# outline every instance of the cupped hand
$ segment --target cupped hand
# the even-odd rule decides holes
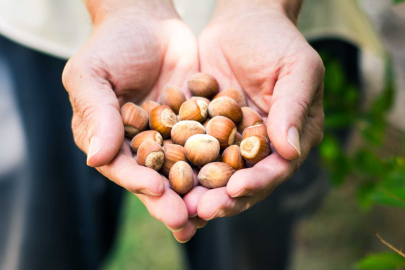
[[[69,96],[73,110],[72,127],[75,142],[79,148],[87,154],[87,162],[89,166],[95,167],[105,176],[119,185],[136,194],[145,205],[152,216],[166,224],[180,241],[187,241],[196,231],[196,218],[189,220],[187,208],[182,198],[169,188],[168,180],[151,169],[138,165],[132,155],[128,142],[124,141],[124,129],[120,113],[120,106],[129,101],[139,103],[146,99],[156,99],[160,90],[167,84],[177,85],[186,89],[187,78],[192,74],[197,72],[199,67],[196,40],[190,29],[180,20],[170,1],[161,1],[167,4],[156,4],[157,1],[137,1],[142,4],[117,6],[110,11],[97,9],[98,14],[92,14],[95,31],[85,46],[68,61],[63,74],[63,82]]]
[[[200,190],[200,198],[196,209],[198,216],[206,220],[238,214],[264,199],[279,185],[291,177],[305,160],[311,148],[322,141],[324,116],[322,104],[324,68],[320,57],[310,46],[287,15],[288,11],[280,5],[257,4],[265,1],[235,1],[231,7],[224,3],[229,1],[221,1],[211,22],[201,34],[198,41],[201,71],[216,77],[222,89],[232,86],[245,90],[249,105],[268,117],[266,122],[269,136],[273,149],[272,154],[252,167],[238,171],[232,176],[226,187],[210,190]]]

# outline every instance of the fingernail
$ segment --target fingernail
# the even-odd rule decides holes
[[[300,140],[300,136],[297,128],[295,127],[290,127],[288,131],[287,137],[287,141],[293,146],[299,155],[300,157],[301,155]]]
[[[165,224],[168,229],[173,232],[178,232],[184,229],[185,227],[185,226],[179,229],[172,229]]]
[[[197,216],[198,214],[197,212],[196,214],[192,216],[188,216],[191,218],[193,218]]]
[[[140,192],[139,193],[146,195],[153,196],[160,196],[163,194],[161,193],[159,194],[151,192],[149,189],[142,189],[138,191]]]
[[[213,216],[212,216],[208,219],[203,219],[208,221],[213,219],[216,218],[221,217],[224,213],[223,214],[223,209],[218,209]]]
[[[197,229],[200,229],[205,227],[208,223],[203,224],[205,225],[197,225]]]
[[[99,152],[101,145],[101,141],[97,136],[93,136],[90,141],[90,142],[87,159],[87,165],[89,165],[89,161],[93,156]]]
[[[177,239],[175,235],[173,235],[176,240],[180,243],[182,244],[187,243],[190,239],[185,241],[181,241],[178,239]]]
[[[233,196],[230,196],[233,198],[245,196],[249,196],[252,195],[252,191],[251,191],[247,189],[242,189],[240,192]]]

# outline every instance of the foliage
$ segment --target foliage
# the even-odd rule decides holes
[[[387,70],[387,83],[383,92],[372,103],[370,108],[365,111],[359,110],[360,92],[355,85],[351,84],[346,77],[340,60],[321,52],[326,69],[324,105],[325,115],[325,136],[320,148],[320,153],[325,167],[329,172],[333,185],[339,187],[345,180],[349,179],[356,182],[358,203],[361,208],[365,210],[371,209],[374,205],[380,205],[405,209],[405,157],[384,150],[384,142],[387,125],[386,114],[391,107],[395,98],[395,93],[393,85],[392,69]],[[405,258],[395,253],[379,253],[369,255],[360,261],[357,266],[358,269],[397,269],[405,266]],[[360,134],[362,141],[355,149],[348,149],[343,135],[354,128]],[[405,136],[403,142],[405,150]],[[384,156],[380,152],[385,152]]]
[[[398,4],[404,2],[405,2],[405,0],[393,0],[394,5],[395,4]]]

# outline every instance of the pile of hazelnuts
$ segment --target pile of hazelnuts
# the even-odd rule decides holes
[[[158,102],[147,100],[140,107],[130,102],[122,106],[121,113],[125,130],[125,136],[132,139],[130,146],[133,152],[137,154],[136,158],[139,165],[145,166],[160,172],[168,178],[172,189],[179,194],[184,195],[194,187],[194,175],[192,166],[199,169],[198,180],[201,185],[208,188],[216,188],[226,186],[228,181],[234,172],[244,168],[247,162],[253,165],[268,156],[271,151],[267,130],[262,118],[256,111],[247,106],[246,98],[241,90],[230,88],[220,92],[218,83],[214,77],[203,73],[197,73],[188,80],[188,88],[193,95],[192,99],[187,100],[183,92],[177,87],[172,85],[164,87],[159,97]]]

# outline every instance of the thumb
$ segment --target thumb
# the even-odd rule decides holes
[[[304,58],[293,65],[289,64],[285,65],[291,70],[285,71],[285,75],[281,74],[275,85],[273,95],[272,102],[267,123],[269,137],[277,152],[284,158],[288,160],[293,160],[298,159],[301,155],[301,136],[307,120],[307,116],[311,113],[311,107],[317,90],[323,79],[324,70],[322,62],[316,51],[315,54],[311,53]]]
[[[110,163],[120,149],[124,139],[124,129],[120,113],[120,109],[118,100],[109,82],[90,70],[83,71],[83,66],[79,66],[70,60],[65,67],[62,78],[64,86],[69,94],[73,109],[74,119],[80,118],[79,125],[72,124],[73,133],[84,133],[85,136],[78,136],[75,141],[79,148],[83,150],[87,153],[87,164],[92,167],[98,167]],[[74,130],[76,129],[83,129],[82,131]]]

